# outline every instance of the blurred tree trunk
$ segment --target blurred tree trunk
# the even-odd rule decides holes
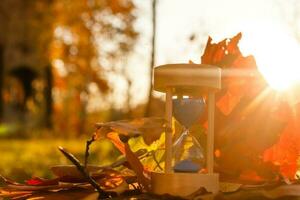
[[[53,81],[53,77],[52,72],[51,65],[49,65],[45,67],[45,83],[46,83],[44,91],[45,99],[45,124],[46,128],[52,129],[52,122],[53,104],[52,93]]]
[[[4,70],[4,50],[2,45],[0,43],[0,122],[2,121],[3,113],[3,104],[4,104],[3,100],[3,96],[2,92],[3,88]]]
[[[151,111],[152,95],[152,91],[153,87],[152,86],[153,72],[153,68],[155,64],[155,57],[156,47],[155,43],[156,39],[156,6],[157,0],[152,0],[152,29],[153,33],[152,34],[151,51],[150,69],[150,84],[148,98],[148,102],[145,111],[145,116],[149,116]]]
[[[79,122],[78,126],[77,135],[75,136],[79,136],[85,133],[86,130],[87,116],[87,99],[81,97],[80,93],[79,96],[79,100],[80,98],[79,106],[80,104],[79,111]],[[82,91],[84,91],[84,93],[88,94],[87,89]]]

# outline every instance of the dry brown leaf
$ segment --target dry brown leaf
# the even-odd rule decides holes
[[[218,183],[220,184],[219,187],[221,192],[225,193],[229,193],[238,191],[241,188],[242,184],[237,183],[223,182]]]
[[[98,130],[98,134],[105,136],[109,133],[112,132],[116,132],[121,135],[124,135],[129,137],[133,137],[142,136],[146,144],[149,145],[156,140],[160,138],[161,134],[166,130],[166,123],[165,119],[161,118],[152,117],[148,118],[142,118],[131,120],[127,120],[115,121],[103,123],[97,123],[96,126]],[[101,139],[101,136],[97,137]]]
[[[58,177],[71,176],[69,177],[81,178],[82,176],[74,165],[55,165],[57,166],[53,166],[50,168],[54,175],[56,175]],[[86,168],[86,170],[90,173],[95,172],[102,169],[102,167],[95,165],[88,165]]]
[[[125,143],[125,146],[126,158],[131,168],[133,169],[137,176],[138,180],[139,183],[143,186],[145,190],[149,191],[150,187],[150,181],[144,174],[144,168],[138,157],[133,153],[128,144],[129,143]]]
[[[15,191],[4,189],[0,189],[0,199],[1,197],[5,198],[9,198],[20,197],[25,195],[28,196],[26,195],[30,195],[34,192],[30,191]]]
[[[98,200],[98,193],[97,193],[92,190],[65,190],[67,191],[51,192],[43,192],[35,194],[26,199],[31,200],[41,200],[39,199],[46,200],[80,200]]]

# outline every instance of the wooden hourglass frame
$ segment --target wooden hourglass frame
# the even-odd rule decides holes
[[[187,196],[204,187],[208,192],[217,193],[219,189],[219,175],[213,172],[214,162],[214,120],[215,98],[215,92],[221,89],[221,69],[214,66],[198,64],[168,64],[166,65],[159,66],[154,69],[154,90],[166,93],[165,113],[165,117],[168,123],[169,128],[165,136],[165,173],[160,173],[152,172],[151,175],[152,186],[152,191],[157,194],[163,194],[167,193],[172,195],[181,196]],[[173,172],[172,165],[172,134],[173,130],[172,123],[173,112],[172,107],[172,96],[183,95],[197,97],[207,96],[208,116],[208,125],[206,154],[206,163],[207,173],[181,173]]]

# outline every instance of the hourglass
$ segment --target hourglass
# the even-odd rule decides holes
[[[165,115],[169,128],[165,136],[165,173],[151,172],[151,184],[152,192],[159,194],[163,194],[167,193],[172,195],[181,196],[187,196],[195,192],[201,188],[205,188],[208,192],[217,193],[219,188],[219,181],[218,174],[213,172],[214,156],[214,119],[215,97],[215,92],[221,88],[221,69],[214,66],[198,64],[169,64],[160,66],[154,68],[154,90],[166,93]],[[208,124],[206,144],[206,153],[204,166],[206,170],[201,170],[207,172],[201,172],[198,170],[202,167],[192,162],[191,155],[187,156],[182,160],[176,161],[176,149],[189,135],[192,138],[190,148],[198,149],[192,155],[201,157],[204,151],[197,140],[190,135],[189,128],[195,123],[205,114],[205,106],[208,112],[207,120]],[[177,140],[173,140],[172,116],[183,126],[183,131]],[[188,164],[188,169],[184,166]]]

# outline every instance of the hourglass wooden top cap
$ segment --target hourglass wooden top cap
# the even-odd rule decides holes
[[[216,90],[221,89],[221,69],[218,67],[209,65],[197,64],[168,64],[159,66],[154,69],[154,89],[161,92],[165,92],[167,88],[171,88],[174,95],[178,94],[183,95],[195,95],[206,92],[210,90]]]

